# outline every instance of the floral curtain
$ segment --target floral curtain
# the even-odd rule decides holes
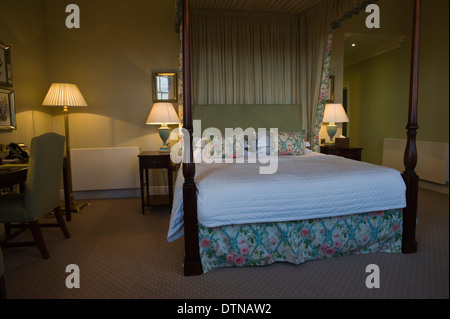
[[[306,105],[308,138],[311,144],[312,150],[318,152],[320,151],[319,140],[319,135],[325,108],[329,77],[329,65],[331,56],[332,38],[332,34],[333,30],[339,27],[343,21],[357,14],[369,4],[377,2],[379,0],[337,0],[331,1],[328,0],[324,1],[320,1],[318,5],[304,14],[307,28],[306,37],[306,55],[307,75],[303,82],[306,87],[306,99],[304,99],[302,104]]]
[[[179,126],[181,132],[182,125],[183,121],[183,89],[184,89],[183,85],[184,81],[183,74],[183,0],[175,0],[175,18],[174,29],[178,36],[180,48],[179,46],[179,54],[178,91],[178,114],[181,122]]]
[[[324,60],[322,79],[320,86],[320,91],[317,108],[315,115],[315,121],[313,125],[309,128],[309,132],[311,147],[312,150],[316,152],[320,152],[320,148],[319,135],[321,128],[326,104],[328,88],[329,88],[329,76],[331,55],[332,43],[332,32],[330,32],[328,36],[327,43]]]
[[[183,69],[183,27],[181,23],[179,27],[180,28],[179,33],[180,49],[179,58],[178,91],[178,115],[180,119],[180,125],[179,123],[180,133],[181,131],[184,116],[183,115],[183,102],[184,104],[183,95],[184,88],[183,85],[184,84]]]

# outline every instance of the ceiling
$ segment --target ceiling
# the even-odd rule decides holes
[[[291,13],[301,13],[313,7],[318,4],[321,0],[191,0],[190,5],[193,8],[222,9],[220,10],[243,10],[268,12]]]

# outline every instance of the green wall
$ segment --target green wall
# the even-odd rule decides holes
[[[15,93],[15,98],[17,130],[11,131],[0,131],[0,144],[7,144],[14,142],[29,144],[34,136],[53,130],[53,122],[51,111],[40,106],[50,85],[50,68],[48,48],[48,39],[46,27],[46,8],[44,0],[0,0],[0,42],[11,47],[13,84],[12,89]]]
[[[0,41],[11,47],[14,86],[16,105],[17,131],[0,131],[0,145],[15,142],[29,144],[33,137],[50,131],[64,135],[64,120],[61,107],[48,108],[41,105],[52,82],[77,83],[89,106],[85,108],[70,108],[70,140],[72,148],[131,147],[137,146],[144,150],[158,150],[162,143],[158,133],[158,126],[144,124],[153,105],[152,92],[152,73],[162,71],[178,71],[179,51],[179,41],[173,27],[174,21],[175,1],[149,0],[78,0],[74,2],[69,0],[0,0]],[[64,23],[67,17],[66,6],[75,2],[80,8],[80,29],[68,29]],[[153,185],[165,185],[160,174],[154,174]]]
[[[87,108],[70,108],[70,136],[72,148],[116,147],[137,146],[144,150],[159,149],[161,142],[158,133],[158,127],[146,125],[145,121],[152,107],[152,72],[178,70],[179,50],[179,41],[173,28],[174,22],[175,1],[145,0],[112,1],[108,0],[76,0],[80,10],[80,29],[68,29],[64,23],[67,17],[66,6],[74,2],[67,0],[0,0],[0,40],[11,47],[17,119],[17,131],[0,132],[0,143],[21,142],[28,144],[32,137],[51,130],[64,135],[64,121],[61,108],[48,108],[40,106],[52,82],[76,83],[88,104]]]
[[[300,131],[302,124],[302,117],[300,105],[199,105],[194,107],[194,111],[193,118],[202,121],[202,130],[211,127],[219,128],[224,135],[225,128],[241,128],[245,130],[247,128],[253,128],[256,130],[259,128],[277,128],[281,131]]]
[[[410,61],[412,41],[410,32],[401,48],[395,50],[358,64],[349,67],[344,70],[344,82],[350,83],[351,118],[350,127],[353,144],[364,148],[362,160],[377,164],[382,164],[383,138],[395,138],[406,139],[406,127],[408,120],[409,88],[410,74]],[[418,130],[417,139],[424,141],[449,142],[449,98],[448,93],[449,81],[448,64],[449,60],[448,27],[449,2],[445,0],[422,1],[422,18],[420,64]]]

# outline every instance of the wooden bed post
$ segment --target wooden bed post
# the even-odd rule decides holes
[[[184,219],[184,232],[185,248],[184,271],[184,276],[190,276],[202,274],[202,269],[200,260],[198,240],[197,201],[197,190],[195,182],[195,165],[193,159],[193,127],[191,101],[191,80],[190,57],[190,31],[189,0],[183,0],[183,94],[184,121],[183,126],[189,133],[189,140],[190,146],[188,155],[190,160],[187,162],[183,162],[183,167],[182,169],[185,180],[183,187]]]
[[[415,169],[417,162],[417,157],[416,138],[418,127],[417,121],[418,101],[419,64],[420,38],[420,20],[421,0],[415,0],[414,11],[413,36],[413,40],[411,62],[411,73],[410,92],[409,111],[407,128],[407,144],[404,156],[404,162],[405,170],[402,175],[407,188],[406,197],[407,206],[404,210],[403,223],[403,238],[402,249],[403,253],[413,253],[417,252],[417,243],[415,237],[417,211],[418,189],[419,178],[416,174]]]

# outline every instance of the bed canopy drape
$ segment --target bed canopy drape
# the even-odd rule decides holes
[[[362,10],[366,5],[378,1],[347,0],[325,1],[277,1],[273,3],[252,0],[231,2],[191,0],[191,58],[192,77],[191,96],[193,105],[260,104],[296,104],[302,107],[302,122],[300,126],[308,132],[308,137],[314,151],[319,151],[319,136],[325,107],[329,76],[329,67],[332,45],[332,31],[339,26],[341,22]],[[182,35],[182,1],[177,1],[177,17],[175,27],[181,39]],[[179,114],[183,116],[182,97],[183,86],[180,80],[180,100]],[[180,74],[183,70],[182,49],[180,55]]]
[[[192,66],[192,88],[194,105],[265,104],[300,104],[300,69],[298,65],[301,54],[299,18],[293,14],[273,14],[261,12],[256,13],[244,11],[235,12],[226,10],[202,10],[198,9],[192,11]]]
[[[378,1],[350,0],[300,0],[296,1],[274,1],[266,11],[272,10],[278,12],[288,9],[289,13],[296,8],[301,8],[298,14],[304,20],[299,24],[304,27],[305,37],[305,51],[300,63],[307,70],[300,77],[303,85],[300,89],[300,99],[307,117],[303,119],[309,133],[309,138],[315,151],[318,147],[318,136],[325,106],[325,92],[328,87],[329,60],[332,47],[332,31],[339,26],[342,21],[358,13],[368,5]],[[179,110],[180,116],[183,120],[183,128],[190,133],[188,144],[189,153],[184,155],[189,161],[184,162],[182,168],[184,179],[183,191],[184,213],[184,230],[185,252],[184,271],[186,275],[197,275],[202,273],[199,254],[198,237],[197,204],[196,200],[197,192],[195,181],[195,167],[192,151],[193,120],[192,109],[193,94],[192,87],[192,70],[193,64],[192,55],[191,20],[190,9],[208,5],[214,9],[231,9],[225,5],[232,3],[233,9],[250,10],[263,11],[259,5],[269,2],[254,0],[217,1],[209,0],[176,0],[176,19],[175,28],[181,39],[180,54],[180,71]],[[407,146],[404,159],[405,171],[402,175],[407,187],[406,198],[407,206],[404,210],[403,224],[404,230],[402,252],[407,253],[414,253],[417,249],[417,243],[415,239],[415,227],[417,206],[418,178],[414,170],[417,162],[416,140],[417,128],[417,104],[419,56],[420,10],[420,0],[415,0],[413,42],[411,69],[411,79],[410,102],[407,129]]]

